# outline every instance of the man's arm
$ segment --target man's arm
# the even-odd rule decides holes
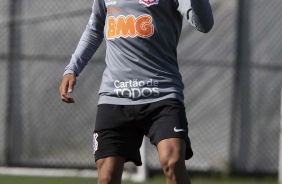
[[[94,3],[92,9],[92,13],[90,17],[89,21],[84,32],[83,33],[76,49],[71,58],[70,63],[66,66],[64,74],[70,73],[74,74],[78,76],[87,64],[103,40],[104,36],[103,32],[105,23],[106,13],[106,9],[103,1],[98,0],[94,0]]]
[[[60,93],[61,100],[67,103],[75,103],[72,97],[67,94],[72,93],[74,89],[74,86],[76,82],[76,77],[80,74],[99,46],[103,40],[104,36],[103,32],[105,23],[106,9],[103,1],[94,0],[91,17],[90,18],[85,30],[82,35],[77,47],[73,54],[69,64],[65,68],[63,79],[59,89]]]
[[[201,32],[205,33],[209,32],[212,28],[214,24],[214,20],[211,7],[209,0],[178,0],[178,10],[184,17],[186,19],[191,23],[191,25]]]

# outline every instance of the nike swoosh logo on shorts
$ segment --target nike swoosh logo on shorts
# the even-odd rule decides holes
[[[175,126],[174,128],[174,132],[181,132],[186,130],[183,129],[177,129]]]

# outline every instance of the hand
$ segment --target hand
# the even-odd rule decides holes
[[[64,76],[62,82],[59,89],[60,93],[61,100],[64,102],[69,103],[74,103],[74,99],[70,96],[69,97],[68,93],[72,93],[74,89],[74,85],[76,84],[76,78],[75,74],[67,74],[65,75]]]

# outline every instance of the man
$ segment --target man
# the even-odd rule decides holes
[[[124,163],[131,160],[138,166],[142,164],[139,151],[144,134],[157,148],[160,162],[165,175],[167,184],[189,184],[190,180],[185,167],[185,159],[191,158],[193,154],[188,135],[188,126],[183,99],[183,85],[177,62],[177,53],[176,49],[182,28],[182,19],[184,18],[200,31],[205,33],[210,31],[213,25],[213,17],[209,0],[94,0],[91,17],[67,68],[66,66],[60,89],[61,100],[67,103],[74,103],[74,99],[67,93],[73,92],[76,79],[101,43],[104,38],[106,42],[106,68],[104,72],[99,92],[100,98],[98,104],[98,109],[93,137],[93,149],[98,171],[98,184],[120,184]]]

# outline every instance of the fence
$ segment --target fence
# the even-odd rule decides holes
[[[282,80],[282,65],[281,61],[282,35],[282,16],[280,0],[247,0],[210,0],[214,11],[215,25],[212,31],[207,34],[201,34],[184,22],[183,33],[178,47],[179,63],[185,86],[185,101],[189,123],[190,136],[195,155],[187,164],[188,169],[194,171],[216,171],[225,172],[230,169],[234,172],[250,172],[277,173],[278,164],[280,105],[280,92]],[[62,72],[77,44],[91,13],[92,0],[77,1],[73,0],[2,0],[0,7],[0,33],[1,37],[0,48],[0,112],[0,164],[8,166],[41,167],[95,168],[92,153],[92,131],[95,123],[96,107],[101,77],[104,69],[105,45],[102,44],[78,80],[73,96],[76,100],[76,104],[70,105],[62,103],[59,98],[58,90],[62,77]],[[160,168],[155,148],[148,143],[146,147],[147,167],[152,170]]]

